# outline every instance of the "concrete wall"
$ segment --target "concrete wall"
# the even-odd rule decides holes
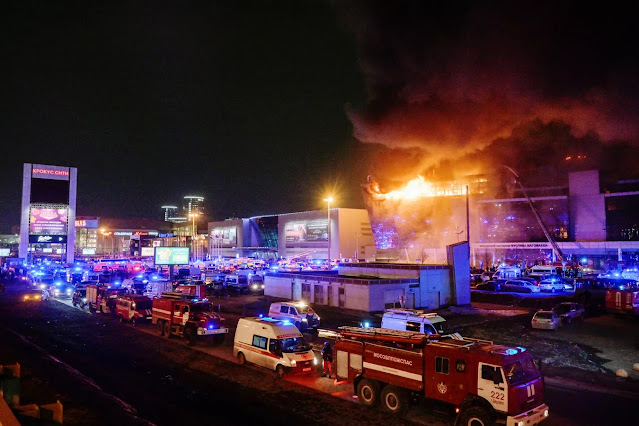
[[[337,253],[333,258],[355,258],[357,253],[358,258],[363,259],[367,259],[366,246],[374,245],[374,241],[371,227],[367,211],[363,209],[347,209],[339,208],[338,213],[337,229],[338,239]]]
[[[467,242],[447,246],[450,269],[450,278],[451,282],[450,289],[450,300],[444,302],[445,304],[458,305],[470,305],[470,257],[469,244]]]
[[[588,171],[569,173],[570,234],[576,241],[605,241],[606,235],[605,196],[600,193],[599,174],[599,170],[590,170]]]

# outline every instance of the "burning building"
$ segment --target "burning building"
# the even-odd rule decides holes
[[[378,260],[399,260],[407,262],[435,263],[445,263],[445,246],[468,240],[468,230],[470,219],[467,208],[470,198],[484,194],[489,180],[484,175],[474,175],[455,180],[428,181],[424,177],[419,176],[398,189],[383,191],[379,184],[370,177],[368,183],[362,186],[366,207],[368,211],[375,240]]]

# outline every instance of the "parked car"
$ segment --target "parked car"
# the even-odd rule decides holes
[[[540,289],[538,286],[527,281],[521,280],[508,280],[504,285],[504,291],[516,292],[527,293],[539,293]]]
[[[584,320],[585,311],[584,307],[580,304],[571,302],[564,302],[555,306],[553,310],[561,317],[561,319],[570,324],[573,320]]]
[[[49,294],[47,290],[33,290],[27,292],[23,294],[23,301],[28,302],[40,302],[48,299],[49,298]]]
[[[557,291],[564,291],[564,282],[558,279],[551,278],[549,279],[544,279],[539,283],[539,287],[541,291],[548,291],[553,293]]]
[[[539,310],[534,315],[531,321],[532,328],[539,329],[546,329],[557,330],[561,325],[561,319],[559,315],[553,311]]]
[[[486,281],[486,282],[478,284],[475,289],[481,290],[496,291],[501,291],[503,286],[499,283],[495,281]]]
[[[60,284],[56,284],[50,291],[52,296],[56,298],[71,298],[72,296],[73,290],[73,286],[67,283],[64,283]]]

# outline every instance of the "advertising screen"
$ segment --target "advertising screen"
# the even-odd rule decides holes
[[[154,256],[155,247],[142,247],[141,250],[141,256],[144,257],[150,257]]]
[[[0,248],[0,257],[6,257],[10,256],[10,249],[8,248]]]
[[[67,227],[67,209],[37,208],[31,208],[30,213],[30,219],[29,230],[30,234],[65,234]]]
[[[31,190],[30,199],[32,203],[44,203],[67,204],[69,203],[69,182],[65,181],[33,178],[31,182]]]
[[[85,255],[95,255],[96,249],[92,248],[83,248],[82,250],[82,254]]]
[[[157,265],[188,265],[190,256],[190,251],[189,247],[156,247],[155,252],[154,263]]]
[[[237,246],[237,227],[224,227],[222,228],[215,228],[211,230],[210,237],[212,239],[219,241],[221,240],[222,245],[227,246]]]
[[[294,243],[323,242],[328,241],[328,227],[326,219],[317,219],[319,220],[314,220],[291,222],[287,223],[285,227],[285,237],[287,243]]]
[[[75,224],[76,228],[98,228],[98,220],[97,218],[95,219],[77,219],[75,220]]]

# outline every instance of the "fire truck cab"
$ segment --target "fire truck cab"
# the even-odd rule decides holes
[[[184,338],[189,346],[195,345],[198,338],[210,336],[215,344],[221,344],[229,328],[223,327],[224,319],[214,311],[210,302],[206,299],[198,299],[193,296],[180,293],[163,293],[161,297],[154,298],[152,302],[152,323],[157,325],[160,335],[169,338],[173,335]]]
[[[116,314],[118,317],[120,322],[131,322],[134,326],[139,321],[150,320],[152,317],[152,301],[149,297],[137,295],[122,295],[117,298],[116,303]]]
[[[530,354],[520,347],[512,348],[496,345],[488,341],[465,338],[460,339],[403,331],[369,328],[342,327],[335,347],[336,373],[339,380],[346,380],[354,385],[354,391],[362,404],[370,406],[382,405],[385,410],[396,413],[403,413],[416,396],[439,401],[456,413],[455,425],[489,425],[499,421],[509,426],[536,425],[548,417],[548,407],[544,402],[544,384]]]
[[[606,310],[613,313],[620,314],[625,314],[635,316],[639,316],[639,288],[635,287],[631,287],[623,290],[617,289],[611,289],[606,291]]]

